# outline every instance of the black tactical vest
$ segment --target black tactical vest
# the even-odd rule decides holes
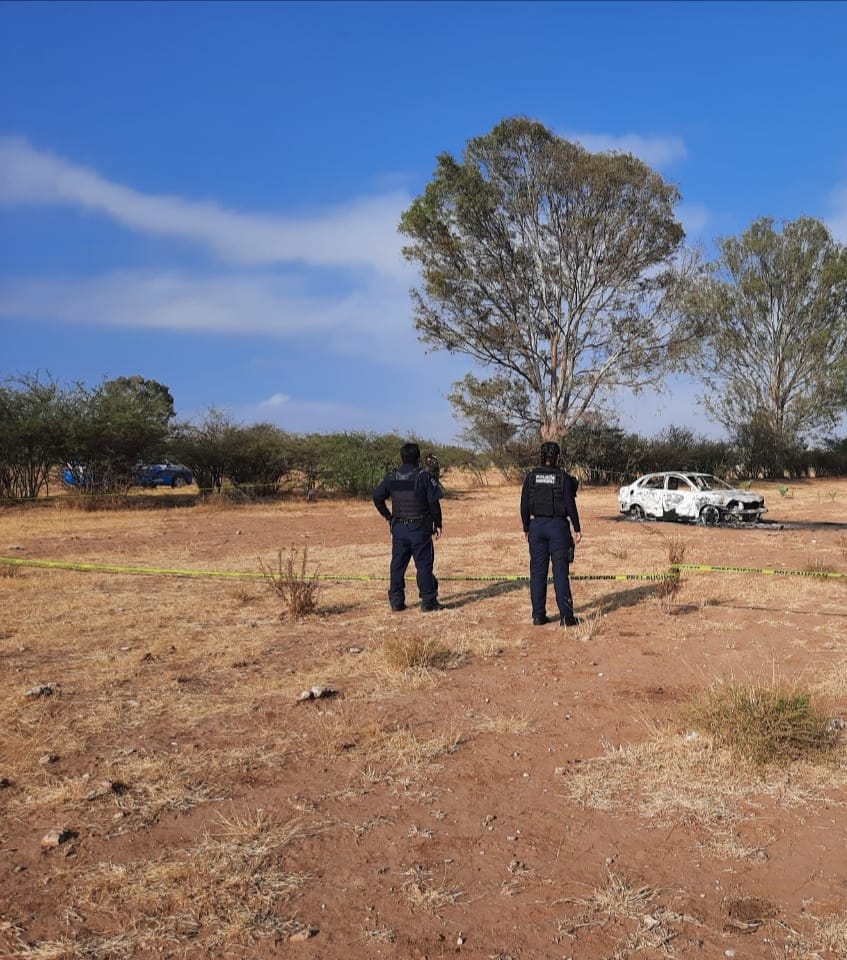
[[[564,492],[565,472],[555,468],[542,468],[534,469],[530,474],[530,513],[537,517],[544,517],[565,516]]]
[[[428,503],[425,495],[420,489],[418,479],[423,471],[419,467],[407,473],[394,472],[390,477],[388,484],[391,500],[391,512],[393,517],[398,520],[409,519],[421,519],[429,514]]]

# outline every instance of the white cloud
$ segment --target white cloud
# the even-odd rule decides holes
[[[262,401],[257,405],[261,409],[272,409],[284,407],[289,403],[290,398],[287,394],[275,393],[270,397]]]
[[[349,355],[366,356],[378,361],[408,363],[410,351],[419,358],[423,351],[415,339],[406,284],[394,278],[372,273],[347,292],[316,292],[310,288],[308,275],[294,278],[271,274],[241,273],[218,275],[129,270],[93,277],[6,279],[0,289],[0,317],[119,327],[243,335],[258,334],[282,339],[318,337],[322,348]]]
[[[63,205],[99,213],[132,230],[181,238],[205,245],[226,262],[242,264],[263,264],[298,262],[318,266],[365,266],[394,276],[405,271],[397,227],[400,215],[411,199],[401,192],[358,199],[311,217],[288,218],[237,212],[213,203],[161,195],[148,195],[102,177],[97,171],[77,165],[51,153],[36,150],[23,138],[0,137],[0,204],[28,204]]]
[[[676,136],[646,136],[633,133],[618,135],[606,133],[568,132],[563,135],[568,139],[579,143],[586,149],[592,152],[618,151],[633,154],[650,166],[665,167],[680,159],[686,159],[687,151],[683,140]]]
[[[834,211],[827,219],[827,224],[832,233],[837,240],[842,243],[847,243],[847,184],[841,184],[833,190],[831,195]]]

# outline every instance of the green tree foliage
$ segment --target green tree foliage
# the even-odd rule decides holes
[[[161,458],[169,439],[170,421],[174,415],[173,399],[168,388],[158,382],[135,376],[106,381],[91,390],[81,390],[71,420],[64,460],[77,466],[83,490],[124,489],[131,481],[133,472],[138,463]]]
[[[38,496],[47,485],[52,468],[61,461],[69,442],[70,430],[81,395],[81,387],[63,387],[49,377],[44,381],[37,375],[26,375],[19,378],[7,380],[5,385],[0,387],[0,496],[12,498],[33,498]]]
[[[679,193],[633,155],[612,153],[593,154],[553,133],[540,124],[521,117],[504,120],[488,134],[468,141],[461,163],[448,153],[439,156],[434,177],[401,218],[400,230],[409,240],[403,254],[421,267],[421,287],[412,291],[417,329],[425,343],[470,357],[483,366],[496,368],[493,383],[469,374],[456,388],[453,400],[479,434],[485,429],[484,413],[492,391],[502,392],[507,424],[552,440],[563,436],[589,411],[598,409],[609,390],[660,383],[666,370],[681,361],[696,337],[690,325],[679,323],[676,299],[697,263],[691,256],[680,257],[684,233],[673,212]]]
[[[834,425],[847,406],[847,249],[836,242],[822,223],[806,216],[783,224],[780,233],[770,218],[757,219],[744,234],[721,241],[721,252],[689,302],[694,322],[704,331],[701,376],[709,390],[703,399],[708,411],[750,454],[750,467],[778,472],[802,439]]]
[[[211,406],[199,423],[179,423],[174,427],[169,448],[174,459],[182,463],[190,469],[200,490],[220,490],[228,471],[231,448],[231,436],[236,427],[225,413]]]
[[[226,471],[229,478],[236,486],[247,488],[252,496],[273,496],[279,494],[282,481],[290,471],[295,461],[295,447],[293,437],[271,423],[259,423],[248,426],[230,427],[226,437]]]
[[[661,471],[671,469],[683,469],[714,474],[723,477],[733,470],[738,460],[737,452],[730,442],[722,440],[711,440],[695,433],[692,429],[685,427],[671,426],[662,431],[648,443],[644,444],[640,459],[641,472]]]
[[[368,498],[385,473],[399,463],[399,450],[405,439],[396,436],[349,432],[310,438],[319,451],[319,459],[322,466],[322,484],[329,489],[352,496]]]
[[[639,457],[643,444],[636,435],[627,434],[617,423],[605,421],[601,416],[589,415],[569,432],[563,451],[563,461],[571,471],[579,474],[584,481],[600,484],[609,483],[621,483],[636,472],[640,462]]]

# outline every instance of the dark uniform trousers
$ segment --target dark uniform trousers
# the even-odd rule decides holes
[[[568,521],[565,517],[534,517],[529,523],[528,540],[530,556],[530,591],[533,617],[540,617],[546,614],[547,583],[549,565],[552,560],[553,583],[560,616],[573,617],[573,602],[569,579],[569,552],[573,542]]]
[[[392,532],[392,554],[390,573],[389,601],[392,607],[402,606],[405,602],[405,574],[411,558],[415,561],[417,584],[423,607],[437,602],[438,582],[433,572],[435,554],[429,522],[417,520],[412,522],[394,521]]]

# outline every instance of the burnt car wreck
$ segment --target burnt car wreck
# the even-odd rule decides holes
[[[747,490],[734,488],[714,475],[689,471],[667,471],[643,475],[632,483],[619,488],[618,499],[620,513],[637,520],[648,518],[669,521],[691,522],[712,526],[723,524],[757,524],[767,511],[762,496]]]

